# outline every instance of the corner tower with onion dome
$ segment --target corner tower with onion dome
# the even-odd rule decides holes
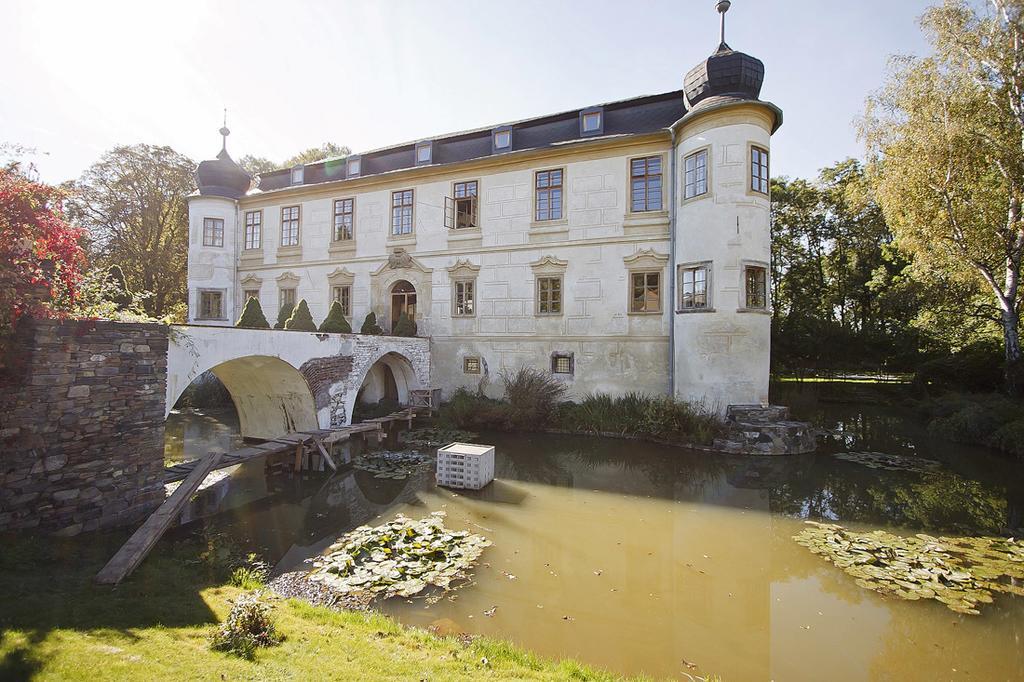
[[[226,140],[231,131],[227,128],[226,123],[219,131],[222,137],[222,148],[215,159],[202,161],[196,169],[197,192],[189,198],[189,220],[190,224],[188,270],[190,319],[208,319],[214,324],[230,324],[234,321],[227,314],[243,306],[245,301],[237,301],[235,286],[238,254],[244,249],[244,243],[239,243],[238,200],[246,195],[252,184],[252,177],[231,158],[226,149]]]
[[[725,41],[725,18],[731,2],[723,0],[716,4],[721,17],[721,41],[715,53],[688,72],[683,83],[686,112],[672,127],[677,180],[677,218],[673,227],[673,251],[677,298],[672,331],[673,392],[678,399],[703,402],[722,411],[729,405],[768,403],[771,307],[770,292],[770,140],[783,121],[781,109],[759,98],[765,71],[762,61],[731,48]]]

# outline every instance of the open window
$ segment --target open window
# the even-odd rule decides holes
[[[479,227],[478,208],[478,181],[467,181],[454,183],[453,188],[454,197],[445,197],[445,227],[452,229],[462,229]]]

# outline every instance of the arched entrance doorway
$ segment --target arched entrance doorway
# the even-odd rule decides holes
[[[417,297],[415,288],[411,283],[406,280],[400,280],[391,287],[391,329],[393,330],[398,320],[402,313],[406,314],[411,318],[415,318]]]

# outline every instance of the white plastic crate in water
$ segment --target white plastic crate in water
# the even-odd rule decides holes
[[[437,450],[436,484],[443,486],[479,490],[491,482],[494,477],[494,447],[487,445],[460,443],[455,442]]]

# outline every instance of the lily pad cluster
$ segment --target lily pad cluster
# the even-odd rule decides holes
[[[443,428],[422,428],[403,432],[400,436],[401,440],[408,445],[431,448],[444,446],[454,442],[472,442],[477,438],[478,434],[457,429]]]
[[[941,462],[922,458],[875,452],[860,452],[852,451],[834,454],[835,458],[864,466],[869,468],[896,471],[906,471],[918,473],[932,473],[942,468]]]
[[[374,452],[359,456],[353,461],[353,468],[375,474],[374,478],[404,480],[418,470],[431,463],[433,459],[430,455],[422,454],[417,451],[401,452],[388,452]]]
[[[431,586],[447,590],[458,581],[467,579],[474,563],[491,543],[482,536],[446,528],[443,522],[444,512],[434,512],[430,517],[416,521],[399,514],[393,521],[375,527],[361,526],[346,535],[315,562],[310,580],[322,583],[343,595],[367,592],[384,599],[394,596],[410,597]]]
[[[853,532],[839,525],[808,522],[809,526],[793,538],[797,542],[823,557],[855,578],[860,587],[908,600],[935,599],[957,613],[978,615],[977,604],[993,602],[993,593],[1008,593],[1024,596],[1024,588],[1018,581],[1024,580],[1024,541],[990,537],[935,537],[924,534],[906,538],[879,530],[863,533]]]

